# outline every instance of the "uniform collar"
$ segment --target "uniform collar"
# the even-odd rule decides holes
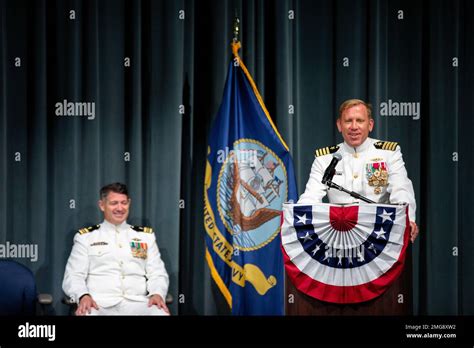
[[[346,151],[350,153],[359,153],[363,152],[369,148],[374,142],[374,139],[368,137],[360,146],[356,147],[352,147],[345,142],[344,140],[343,145],[343,146]]]
[[[124,231],[129,228],[127,227],[129,226],[126,221],[119,225],[115,225],[104,219],[104,220],[102,223],[103,226],[109,229],[116,231]]]

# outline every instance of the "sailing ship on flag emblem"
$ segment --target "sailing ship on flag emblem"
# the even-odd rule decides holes
[[[259,248],[267,244],[279,234],[281,207],[287,198],[287,190],[286,169],[280,158],[267,147],[258,141],[251,139],[240,139],[233,144],[235,150],[231,151],[221,169],[218,181],[217,199],[219,213],[226,228],[233,236],[234,247],[244,250],[250,250]]]

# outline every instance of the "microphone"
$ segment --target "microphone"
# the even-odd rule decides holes
[[[325,172],[322,179],[322,184],[326,184],[327,182],[332,181],[333,176],[335,175],[335,168],[338,162],[342,159],[342,155],[340,153],[336,152],[333,156],[332,160],[329,165],[325,171]]]

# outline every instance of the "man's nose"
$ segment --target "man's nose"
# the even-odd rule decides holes
[[[356,121],[353,121],[350,126],[352,129],[356,129],[357,128],[357,124]]]

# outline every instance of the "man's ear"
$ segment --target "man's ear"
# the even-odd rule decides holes
[[[374,125],[374,120],[373,118],[369,118],[369,131],[370,133],[373,129]]]
[[[342,132],[341,118],[339,117],[337,120],[336,124],[339,131],[340,132]]]
[[[101,211],[104,212],[105,208],[104,204],[105,206],[105,204],[103,200],[99,200],[98,203],[98,205]]]

